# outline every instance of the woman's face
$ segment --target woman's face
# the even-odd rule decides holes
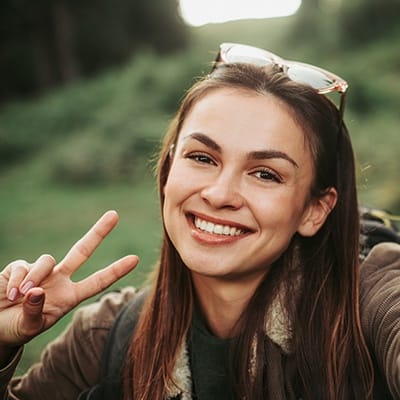
[[[225,279],[262,278],[269,266],[286,249],[293,235],[297,232],[304,235],[313,235],[323,223],[315,223],[321,211],[321,204],[307,200],[313,175],[311,156],[302,130],[285,108],[276,98],[242,90],[218,89],[209,93],[195,104],[183,124],[174,152],[172,164],[164,190],[165,200],[163,208],[165,226],[169,236],[185,264],[194,273],[206,276]]]

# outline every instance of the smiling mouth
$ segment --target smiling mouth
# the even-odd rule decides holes
[[[240,228],[228,225],[216,224],[206,220],[200,218],[194,215],[194,224],[198,230],[217,235],[228,236],[238,236],[247,233],[244,229],[240,229]]]

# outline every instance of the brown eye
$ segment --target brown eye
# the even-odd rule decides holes
[[[259,179],[265,181],[272,181],[277,183],[281,183],[282,181],[281,177],[270,169],[264,168],[266,169],[262,169],[255,172],[252,174],[255,176]]]

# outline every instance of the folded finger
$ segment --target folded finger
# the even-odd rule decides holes
[[[28,274],[30,270],[31,264],[24,260],[17,260],[9,264],[7,267],[6,267],[9,275],[7,287],[7,298],[11,301],[16,300],[21,294],[19,290],[21,283]]]
[[[79,301],[82,301],[102,291],[126,275],[134,269],[139,262],[139,258],[135,255],[129,255],[113,263],[107,267],[98,271],[81,281],[76,283],[77,290]]]
[[[50,274],[54,267],[56,263],[55,259],[51,255],[45,254],[39,257],[36,262],[32,264],[28,273],[24,278],[21,283],[19,287],[19,291],[24,295],[32,288],[39,285],[42,280]]]
[[[75,243],[60,263],[56,268],[69,275],[76,271],[93,253],[95,250],[116,225],[118,221],[118,214],[114,211],[107,211],[79,241]]]

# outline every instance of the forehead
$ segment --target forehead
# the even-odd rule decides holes
[[[213,137],[222,142],[240,142],[240,147],[254,150],[252,146],[287,147],[300,146],[301,149],[306,150],[306,143],[304,131],[297,121],[292,110],[282,101],[269,93],[263,94],[248,90],[240,89],[223,88],[210,91],[195,102],[189,111],[182,125],[179,136],[182,139],[194,132],[199,132]]]

